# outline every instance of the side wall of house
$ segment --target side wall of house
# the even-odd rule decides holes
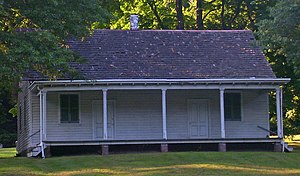
[[[35,92],[31,93],[31,102],[32,114],[31,121],[32,127],[31,129],[32,133],[30,134],[35,134],[31,136],[31,147],[33,147],[38,146],[36,145],[40,143],[40,132],[39,134],[40,126],[40,97],[38,96],[38,92]]]
[[[119,140],[150,139],[162,139],[161,90],[133,90],[131,91],[108,91],[108,100],[115,102],[114,135],[114,139]],[[220,119],[219,94],[219,90],[167,90],[167,130],[169,139],[189,139],[188,127],[187,102],[192,99],[207,99],[209,103],[208,138],[220,138]],[[80,124],[61,124],[59,118],[59,92],[51,92],[47,93],[47,127],[46,132],[48,141],[86,141],[93,140],[93,113],[92,106],[94,100],[102,100],[102,91],[84,91],[79,92],[80,102]],[[247,90],[242,90],[242,121],[225,121],[226,138],[265,138],[269,133],[257,128],[258,125],[269,129],[268,106],[268,95],[267,91]],[[34,97],[32,102],[34,115],[33,118],[34,124],[33,131],[38,130],[39,124],[38,104],[38,97]]]
[[[20,89],[22,90],[18,93],[18,108],[17,127],[17,135],[18,133],[17,142],[17,152],[21,154],[22,153],[27,149],[29,148],[31,141],[29,137],[31,133],[31,126],[32,128],[31,119],[31,93],[28,88],[29,87],[29,83],[28,81],[24,81],[19,84]]]

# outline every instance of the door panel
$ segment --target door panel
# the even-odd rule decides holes
[[[208,109],[209,111],[208,104],[208,100],[188,100],[188,108],[187,106],[188,112],[188,118],[189,124],[188,122],[189,134],[190,138],[208,138]]]
[[[94,100],[92,105],[93,117],[93,138],[96,139],[103,139],[103,106],[102,101],[98,100]],[[114,137],[115,111],[115,106],[113,101],[108,101],[107,109],[108,113],[107,112],[108,118],[107,127],[108,135],[108,139],[113,139]]]

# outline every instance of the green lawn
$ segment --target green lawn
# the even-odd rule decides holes
[[[106,156],[94,155],[55,157],[44,159],[13,157],[15,154],[15,149],[0,149],[0,175],[142,175],[230,175],[300,175],[300,150],[290,153],[258,152],[228,152],[224,153],[214,152],[181,152],[159,153],[122,154],[117,154]]]

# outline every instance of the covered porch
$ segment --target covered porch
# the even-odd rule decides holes
[[[147,144],[160,144],[163,152],[168,151],[168,144],[209,143],[215,143],[219,145],[219,151],[226,151],[226,143],[275,143],[275,150],[282,151],[283,126],[282,121],[282,102],[281,85],[287,82],[287,79],[207,79],[203,80],[133,80],[127,81],[121,80],[89,81],[56,81],[52,82],[42,81],[33,83],[31,89],[39,89],[40,111],[40,147],[76,145],[102,145],[102,154],[108,154],[110,145]],[[78,94],[79,100],[78,115],[78,123],[60,123],[60,113],[54,112],[60,102],[58,95],[62,94]],[[227,93],[241,93],[241,119],[226,120],[226,108],[224,99]],[[277,123],[277,130],[278,138],[269,138],[268,96],[268,92],[276,90]],[[262,131],[258,126],[267,129]],[[75,134],[71,129],[79,133]],[[259,109],[256,113],[254,108]]]

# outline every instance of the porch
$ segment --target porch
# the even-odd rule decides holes
[[[40,117],[41,137],[43,146],[94,145],[100,145],[104,147],[103,150],[108,152],[108,145],[161,144],[161,151],[168,151],[168,144],[209,143],[218,143],[220,151],[226,151],[226,143],[273,143],[277,145],[281,143],[282,138],[281,101],[281,90],[279,86],[267,84],[260,82],[250,82],[240,81],[238,82],[218,83],[214,82],[210,83],[141,83],[127,84],[125,83],[97,85],[82,85],[75,82],[76,86],[72,85],[44,85],[39,93],[40,97]],[[78,94],[79,110],[78,123],[62,123],[60,115],[60,94]],[[269,130],[268,101],[268,92],[276,89],[277,101],[278,138],[274,139],[267,138],[270,133],[257,127],[260,126]],[[241,93],[241,115],[240,119],[232,119],[226,120],[224,100],[225,93]]]
[[[281,152],[281,140],[277,138],[255,138],[239,139],[237,138],[233,139],[226,138],[228,139],[186,139],[152,140],[112,140],[90,141],[44,141],[46,146],[48,147],[48,154],[52,154],[50,148],[57,147],[62,147],[85,146],[89,147],[93,146],[97,147],[99,152],[103,155],[108,155],[111,151],[111,146],[113,153],[116,147],[119,151],[117,152],[126,152],[129,146],[136,146],[132,148],[148,148],[145,150],[154,151],[158,151],[162,152],[175,151],[219,151],[224,152],[228,150],[240,150],[242,151],[248,148],[254,149],[260,151],[272,151]],[[125,151],[123,150],[123,146],[127,146],[126,147]],[[135,150],[130,149],[134,152]],[[82,150],[79,151],[83,152]]]

